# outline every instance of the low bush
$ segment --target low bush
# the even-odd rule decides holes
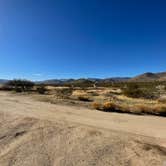
[[[35,85],[32,81],[17,79],[19,80],[12,80],[6,83],[6,87],[7,86],[16,91],[17,92],[23,92],[31,90],[34,86]]]
[[[101,110],[102,106],[100,103],[95,102],[93,103],[92,104],[92,108],[97,110]]]
[[[131,84],[127,85],[123,90],[123,94],[128,97],[137,98],[139,98],[152,99],[156,97],[153,92],[154,91],[149,90],[151,89],[146,88],[142,88],[140,87],[136,84]]]
[[[44,86],[38,86],[40,87],[36,87],[38,88],[36,89],[39,94],[44,94],[48,91],[46,87]]]
[[[105,102],[102,107],[103,111],[115,111],[116,110],[115,105],[114,103],[110,102]]]
[[[64,88],[60,89],[56,89],[56,94],[57,98],[66,99],[67,99],[72,95],[73,91],[73,89],[71,88]]]
[[[99,110],[107,112],[115,112],[126,113],[137,114],[141,115],[144,114],[148,114],[162,116],[166,116],[166,105],[160,104],[145,104],[145,103],[130,105],[129,103],[129,105],[121,103],[120,105],[120,103],[118,104],[111,101],[112,102],[106,102],[102,104],[97,103],[93,103],[92,107],[97,110]]]

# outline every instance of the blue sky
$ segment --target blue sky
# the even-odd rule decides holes
[[[166,71],[166,1],[162,0],[90,0],[0,0],[0,78],[24,78],[36,80],[40,80],[54,78],[62,78],[97,77],[132,76],[149,71],[153,72]]]

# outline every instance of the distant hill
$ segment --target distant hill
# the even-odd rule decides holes
[[[47,84],[63,84],[61,85],[68,84],[81,84],[86,83],[90,84],[97,83],[106,84],[120,82],[145,82],[162,81],[166,81],[166,72],[162,72],[156,73],[148,72],[131,78],[129,77],[112,77],[103,79],[97,78],[89,78],[73,79],[56,79],[48,80],[40,82],[40,83]]]
[[[51,79],[49,80],[39,81],[35,83],[40,84],[45,84],[54,85],[58,84],[59,85],[60,84],[69,83],[74,81],[74,79]]]
[[[144,82],[159,81],[166,81],[166,72],[154,73],[149,72],[142,74],[132,78],[128,81],[132,82]]]
[[[4,84],[4,83],[8,82],[8,80],[2,79],[0,79],[0,84]]]
[[[125,82],[129,80],[130,79],[132,78],[129,77],[114,77],[110,78],[102,79],[102,81],[106,83],[107,82]]]
[[[161,81],[166,81],[166,72],[162,72],[156,73],[148,72],[143,74],[130,78],[132,77],[112,77],[103,79],[99,78],[89,78],[71,79],[53,79],[41,81],[37,81],[34,83],[39,84],[56,85],[92,85],[92,86],[97,83],[102,85],[119,82],[144,82]],[[0,84],[3,84],[9,81],[9,80],[4,79],[0,79]]]
[[[42,84],[57,85],[71,84],[75,85],[82,84],[87,84],[102,83],[120,82],[124,82],[129,80],[131,78],[127,77],[114,77],[112,78],[101,79],[99,78],[88,78],[72,79],[55,79],[47,80],[36,82],[38,84]]]

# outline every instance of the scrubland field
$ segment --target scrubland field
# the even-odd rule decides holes
[[[164,84],[147,84],[118,84],[110,86],[100,87],[82,87],[38,85],[34,85],[27,88],[27,84],[22,86],[19,82],[19,86],[10,86],[2,85],[0,93],[0,122],[1,126],[0,131],[0,165],[5,166],[28,166],[32,165],[37,166],[62,166],[79,165],[85,166],[94,165],[103,166],[107,165],[118,166],[144,166],[148,165],[155,166],[163,166],[166,162],[166,107],[165,88]]]
[[[34,94],[33,96],[37,99],[41,101],[49,102],[53,104],[60,104],[80,106],[86,107],[100,111],[111,112],[127,113],[143,115],[149,115],[166,116],[166,91],[164,85],[156,85],[156,87],[147,87],[142,84],[139,88],[136,84],[132,84],[127,87],[100,87],[96,88],[90,87],[79,88],[81,87],[72,88],[70,87],[60,87],[46,86],[47,91],[46,91],[45,95]]]

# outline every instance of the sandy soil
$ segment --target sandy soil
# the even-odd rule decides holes
[[[5,92],[0,92],[0,166],[73,166],[105,165],[118,166],[122,165],[127,166],[143,166],[147,165],[156,166],[164,166],[166,159],[166,119],[162,117],[148,116],[140,116],[124,114],[99,112],[77,107],[60,106],[42,102],[35,101],[30,97],[22,95],[16,95]]]

